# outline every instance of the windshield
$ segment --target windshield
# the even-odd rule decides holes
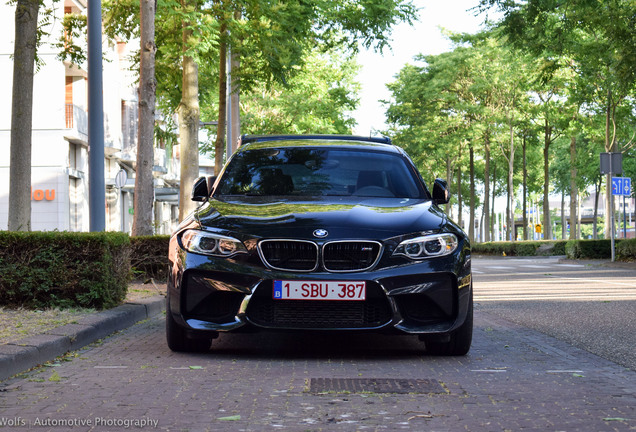
[[[354,196],[408,198],[420,198],[423,194],[418,179],[404,159],[398,154],[382,152],[359,151],[346,149],[318,149],[306,148],[254,149],[238,153],[231,161],[221,178],[215,195],[296,196]]]

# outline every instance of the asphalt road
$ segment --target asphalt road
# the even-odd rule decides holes
[[[636,371],[636,267],[604,266],[582,262],[563,262],[553,257],[540,258],[478,258],[473,260],[473,271],[476,308],[550,335]]]

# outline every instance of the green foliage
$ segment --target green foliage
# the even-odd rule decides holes
[[[357,100],[356,96],[359,86],[354,79],[359,67],[354,59],[342,53],[334,51],[329,53],[312,52],[308,55],[303,68],[290,80],[287,87],[274,84],[268,88],[264,86],[241,96],[242,117],[241,119],[243,132],[249,134],[300,134],[305,133],[338,134],[349,134],[355,121],[350,117],[350,113],[356,108]]]
[[[636,261],[636,239],[624,239],[616,244],[616,259],[623,261]]]
[[[196,0],[185,3],[169,0],[158,0],[155,37],[158,49],[156,56],[157,98],[159,106],[168,114],[175,111],[181,99],[181,59],[184,53],[194,58],[199,68],[199,83],[202,106],[218,106],[218,70],[219,46],[222,41],[229,45],[233,54],[239,58],[239,67],[233,69],[233,88],[240,88],[243,95],[268,89],[275,83],[280,91],[289,88],[294,77],[304,70],[307,52],[318,48],[327,51],[337,48],[355,52],[361,46],[381,49],[387,45],[392,25],[403,21],[411,23],[416,14],[416,9],[409,0],[375,0],[361,3],[326,0],[297,0],[282,2],[267,0],[243,0],[200,2]],[[106,35],[112,38],[117,37],[127,41],[139,35],[139,3],[132,0],[105,0],[103,4]],[[194,34],[186,42],[182,38],[183,23],[188,23]],[[227,34],[220,35],[221,23],[227,27]]]
[[[566,247],[566,254],[568,258],[579,259],[607,259],[611,257],[611,241],[608,239],[603,239],[601,240],[572,240],[567,242]]]
[[[635,81],[622,79],[636,63],[626,62],[625,51],[633,52],[635,44],[616,46],[619,41],[633,40],[636,36],[635,27],[629,25],[636,13],[634,3],[614,1],[602,6],[602,2],[585,0],[509,2],[502,0],[482,0],[482,8],[497,5],[504,10],[505,19],[494,28],[475,35],[450,35],[456,45],[451,52],[428,56],[416,56],[414,64],[406,65],[388,87],[393,94],[387,104],[388,134],[411,154],[425,178],[446,177],[454,188],[459,166],[463,175],[462,198],[466,204],[471,195],[465,189],[470,162],[467,157],[468,146],[474,149],[475,193],[481,204],[512,191],[506,187],[506,175],[513,169],[512,190],[518,212],[525,199],[541,206],[553,193],[570,194],[571,178],[574,174],[580,195],[585,197],[594,185],[597,194],[602,193],[598,154],[612,142],[624,155],[624,172],[626,176],[636,175],[634,128],[636,124]],[[622,22],[606,25],[611,21],[598,16],[620,18]],[[576,157],[570,159],[570,145],[576,143]],[[611,65],[619,65],[623,72],[614,71]],[[525,162],[522,158],[522,148],[526,149]],[[490,197],[483,196],[487,185]],[[520,194],[522,183],[527,195]],[[568,7],[580,7],[585,13]],[[521,175],[527,169],[527,179]],[[514,147],[514,161],[510,159]]]
[[[57,307],[110,308],[122,302],[126,295],[130,270],[130,244],[128,235],[123,233],[80,233],[58,232],[0,232],[0,275],[0,304],[10,306],[32,308]]]
[[[57,43],[52,45],[59,50],[57,57],[60,61],[68,59],[72,64],[81,66],[87,61],[86,42],[87,15],[72,13],[70,14],[65,14],[62,20],[63,33],[61,34]]]
[[[555,256],[566,255],[566,245],[567,241],[547,241],[530,241],[508,242],[491,242],[472,244],[472,252],[475,254],[505,256]]]
[[[471,250],[473,254],[479,255],[481,254],[486,255],[509,256],[514,256],[515,246],[515,242],[486,242],[482,243],[471,244]]]
[[[159,281],[165,281],[168,276],[168,266],[169,268],[168,253],[170,235],[156,235],[154,236],[138,236],[130,238],[131,248],[131,267],[134,277],[142,279],[152,278]]]

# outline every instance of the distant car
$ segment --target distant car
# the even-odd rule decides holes
[[[204,203],[180,225],[171,238],[169,254],[171,269],[168,284],[166,327],[168,346],[175,351],[206,351],[219,332],[295,330],[310,333],[316,331],[381,332],[419,336],[429,353],[437,355],[465,355],[471,347],[473,320],[473,300],[470,243],[464,232],[437,206],[449,201],[449,190],[444,180],[435,180],[431,194],[410,158],[388,139],[347,136],[244,136],[240,147],[217,178],[199,178],[194,184],[192,199]]]

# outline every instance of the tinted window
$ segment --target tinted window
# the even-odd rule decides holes
[[[422,196],[417,181],[402,156],[390,153],[334,149],[296,148],[283,148],[279,149],[256,149],[237,153],[227,168],[217,188],[217,195],[279,195],[304,196],[323,195],[415,198]]]

